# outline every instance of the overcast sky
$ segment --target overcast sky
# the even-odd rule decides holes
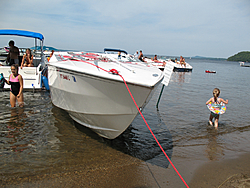
[[[43,34],[45,38],[45,45],[61,49],[65,49],[87,51],[103,51],[103,48],[108,47],[124,49],[133,54],[137,50],[143,50],[143,54],[153,54],[174,56],[178,56],[182,55],[187,57],[196,55],[208,57],[222,57],[226,58],[241,51],[250,51],[250,0],[144,0],[91,0],[87,1],[83,0],[71,1],[67,0],[43,0],[39,1],[31,0],[0,0],[0,28],[6,28],[28,30],[39,32]],[[32,47],[34,42],[27,44],[27,38],[16,39],[15,37],[4,37],[0,36],[0,47],[6,46],[9,39],[15,39],[17,47]]]

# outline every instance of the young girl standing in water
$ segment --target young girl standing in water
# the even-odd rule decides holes
[[[10,101],[11,107],[15,107],[16,103],[16,99],[18,102],[20,107],[22,107],[24,106],[23,99],[23,79],[21,75],[19,74],[18,73],[18,66],[19,65],[15,64],[11,66],[11,70],[12,74],[9,77],[9,81],[5,80],[5,82],[9,85],[11,85],[10,97]]]
[[[209,99],[206,103],[207,106],[210,102],[215,106],[221,107],[220,106],[221,102],[226,103],[224,104],[228,104],[228,100],[225,101],[224,99],[220,98],[218,98],[220,94],[220,90],[217,88],[216,87],[213,91],[213,97]],[[209,119],[209,123],[212,127],[213,123],[213,121],[212,123],[213,118],[215,118],[214,123],[215,128],[219,128],[218,127],[219,114],[214,114],[216,113],[211,112]]]

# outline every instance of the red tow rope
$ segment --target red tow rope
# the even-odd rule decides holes
[[[121,76],[118,72],[118,75],[122,78],[127,89],[137,109],[144,121],[152,135],[160,148],[168,160],[169,162],[172,166],[183,182],[186,186],[188,188],[189,188],[189,187],[183,178],[174,165],[164,150],[154,134],[147,122],[144,117],[135,100],[126,82],[122,76],[122,74]]]

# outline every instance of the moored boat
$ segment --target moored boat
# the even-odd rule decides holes
[[[174,69],[173,71],[176,72],[191,72],[193,68],[190,64],[186,62],[184,63],[180,63],[179,61],[175,62],[170,59],[169,58],[166,62],[166,63],[171,64],[173,65]]]
[[[32,38],[34,38],[36,46],[38,39],[40,42],[40,52],[42,53],[37,54],[35,50],[33,57],[33,61],[34,67],[23,67],[22,70],[19,66],[19,74],[22,75],[23,79],[23,88],[24,90],[37,89],[41,89],[43,86],[43,82],[46,82],[46,78],[42,75],[42,72],[45,67],[45,59],[43,53],[43,46],[44,36],[40,33],[29,31],[20,30],[8,29],[0,29],[0,35],[11,35]],[[4,77],[8,80],[11,73],[10,67],[8,63],[4,60],[7,58],[8,50],[7,48],[4,48],[7,53],[2,53],[1,56],[1,60],[0,73],[3,73]],[[18,50],[20,51],[19,60],[19,65],[20,65],[22,58],[22,56],[26,49],[25,50],[21,48]],[[4,89],[9,89],[10,87],[9,85],[5,84]]]
[[[145,56],[144,61],[149,64],[158,68],[163,71],[165,67],[166,63],[166,61],[161,59],[157,60],[154,60],[150,58],[146,57]]]
[[[149,58],[145,57],[147,58],[144,58],[144,61],[149,64],[153,66],[157,67],[161,70],[164,70],[165,65],[167,64],[171,66],[173,66],[173,71],[176,72],[191,72],[193,68],[190,64],[186,62],[184,63],[180,63],[179,61],[175,62],[170,59],[165,59],[167,60],[161,59],[153,60]]]
[[[248,62],[239,62],[240,64],[240,66],[245,67],[250,67],[250,63]]]
[[[205,70],[205,73],[216,73],[216,71]]]
[[[129,126],[136,116],[138,112],[129,92],[130,91],[139,108],[143,109],[150,99],[157,87],[163,79],[163,72],[154,67],[151,67],[144,63],[131,60],[128,56],[120,57],[116,54],[96,53],[74,52],[55,52],[48,64],[48,76],[52,103],[56,106],[67,111],[73,120],[91,129],[101,136],[109,139],[113,139],[120,135]]]

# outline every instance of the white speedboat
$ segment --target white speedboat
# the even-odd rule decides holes
[[[240,64],[240,66],[245,67],[250,67],[250,63],[248,62],[239,62]]]
[[[42,53],[37,54],[36,51],[33,54],[33,61],[34,67],[23,67],[22,70],[19,66],[19,74],[22,75],[23,79],[23,86],[24,90],[37,89],[41,89],[43,86],[43,82],[45,86],[46,84],[46,89],[48,89],[48,85],[46,77],[42,75],[42,72],[45,67],[45,60],[43,52],[43,44],[44,36],[40,33],[33,32],[29,31],[20,30],[6,29],[0,29],[0,35],[11,35],[24,37],[33,38],[35,39],[35,45],[37,45],[37,40],[41,41],[40,42],[40,52]],[[0,72],[1,73],[3,73],[4,77],[8,80],[11,73],[11,69],[7,62],[6,63],[7,54],[9,53],[1,53]],[[23,53],[25,53],[25,49],[19,48],[20,53],[19,58],[19,64],[21,64]],[[9,89],[10,85],[5,84],[3,89]]]
[[[188,72],[192,71],[193,67],[188,63],[186,62],[182,64],[179,61],[175,62],[170,59],[165,60],[163,59],[154,60],[146,57],[145,56],[144,61],[151,66],[153,66],[158,67],[160,70],[164,70],[165,66],[168,65],[173,67],[173,71],[176,72]]]
[[[166,61],[161,59],[157,60],[155,60],[145,57],[144,60],[147,64],[154,66],[158,68],[163,71],[165,67],[166,63]]]
[[[175,62],[173,60],[169,59],[165,62],[169,64],[170,64],[174,67],[173,71],[176,72],[191,72],[193,68],[190,64],[186,62],[184,63],[180,63],[179,61]]]
[[[48,76],[52,103],[56,106],[67,111],[73,120],[91,129],[101,136],[109,139],[113,139],[120,135],[132,122],[138,113],[138,111],[126,86],[126,83],[135,100],[139,108],[143,109],[150,99],[153,93],[156,89],[163,79],[163,72],[154,67],[149,67],[147,64],[135,61],[127,56],[128,58],[120,57],[116,54],[76,52],[55,52],[48,64]]]

